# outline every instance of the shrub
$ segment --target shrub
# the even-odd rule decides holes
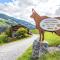
[[[10,38],[12,37],[8,37],[8,42],[12,42],[17,40],[16,37]]]
[[[18,36],[19,37],[21,38],[22,36],[24,38],[25,37],[29,34],[27,34],[27,29],[22,27],[18,29],[16,33]]]
[[[5,33],[9,36],[7,37],[12,37],[12,32],[11,28],[8,28]]]
[[[8,36],[5,34],[3,32],[0,36],[0,43],[3,43],[8,42]]]

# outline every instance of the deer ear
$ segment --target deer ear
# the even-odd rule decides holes
[[[32,8],[32,12],[35,12],[34,8],[33,10]]]

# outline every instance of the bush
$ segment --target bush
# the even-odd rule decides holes
[[[28,36],[27,31],[27,29],[22,27],[18,29],[16,33],[18,36],[17,37],[21,38],[21,37],[25,38],[24,37]]]
[[[7,37],[12,37],[12,32],[11,28],[8,28],[5,33],[9,36]]]
[[[3,32],[0,36],[0,43],[3,43],[8,42],[8,36],[5,34]]]
[[[27,52],[23,53],[23,55],[18,57],[17,60],[33,60],[31,59],[32,53],[32,47],[30,47],[25,51]]]
[[[17,40],[15,36],[14,38],[8,37],[8,42],[12,42]]]

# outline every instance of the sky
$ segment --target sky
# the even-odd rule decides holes
[[[13,1],[11,0],[0,0],[0,4],[1,2],[2,4],[6,2],[8,3]]]
[[[60,16],[60,0],[0,0],[0,13],[4,13],[10,16],[17,17],[15,18],[23,19],[33,24],[35,23],[33,19],[30,18],[30,16],[32,13],[32,8],[34,8],[37,12],[39,15],[43,16],[44,15],[52,17],[56,16]]]

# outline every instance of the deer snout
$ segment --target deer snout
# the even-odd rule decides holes
[[[32,15],[29,17],[34,18],[34,16]]]

